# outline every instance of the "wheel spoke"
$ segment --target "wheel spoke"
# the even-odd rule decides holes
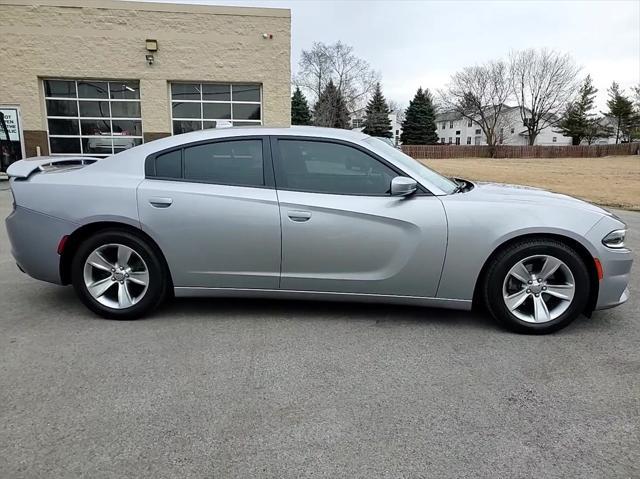
[[[546,280],[557,271],[557,269],[561,266],[562,262],[556,258],[548,256],[545,261],[540,272],[539,271],[538,277],[542,279],[542,280]]]
[[[121,245],[118,246],[117,255],[117,262],[120,267],[127,267],[129,262],[129,261],[132,251],[131,249],[125,246]]]
[[[515,265],[510,272],[510,275],[514,277],[524,284],[526,284],[530,279],[530,273],[526,267],[523,262],[520,262]]]
[[[129,276],[128,280],[134,283],[140,285],[145,286],[147,285],[149,280],[149,276],[147,271],[130,271],[132,272],[128,272]]]
[[[104,271],[111,272],[115,266],[104,258],[100,252],[96,250],[87,258],[87,262],[92,266],[96,268]]]
[[[115,284],[112,280],[110,276],[101,280],[96,281],[86,286],[89,291],[94,298],[98,298],[105,294],[108,289]]]
[[[125,308],[129,307],[133,305],[133,301],[132,299],[126,283],[118,283],[118,306],[121,308]]]
[[[85,260],[83,271],[84,284],[87,292],[104,307],[112,309],[126,309],[138,304],[147,293],[150,280],[150,273],[146,263],[137,251],[129,246],[117,243],[105,243],[95,249]],[[104,278],[104,273],[108,273],[108,277]],[[98,275],[98,270],[103,272]]]
[[[574,294],[574,285],[569,284],[559,285],[546,284],[547,289],[543,292],[560,299],[567,301],[572,301]]]
[[[523,304],[529,295],[526,291],[526,289],[522,289],[522,290],[505,297],[505,303],[508,309],[512,311],[516,309]]]
[[[534,306],[534,318],[535,322],[545,322],[551,319],[550,313],[546,304],[541,295],[533,298]]]

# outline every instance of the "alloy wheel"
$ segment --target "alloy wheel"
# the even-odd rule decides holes
[[[143,298],[148,289],[149,277],[149,271],[145,262],[139,254],[132,248],[121,244],[106,244],[97,248],[89,255],[85,261],[83,273],[85,286],[90,295],[102,305],[115,309],[124,309],[133,306]]]
[[[503,283],[503,299],[508,310],[520,320],[531,323],[543,323],[551,321],[559,317],[571,306],[575,293],[575,279],[570,269],[562,260],[550,255],[534,255],[517,262],[508,272]]]

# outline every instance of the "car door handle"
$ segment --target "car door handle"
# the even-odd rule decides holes
[[[164,197],[152,197],[149,199],[149,203],[154,207],[159,208],[166,208],[172,205],[172,198]]]
[[[311,212],[305,211],[292,210],[287,212],[288,216],[292,221],[297,222],[304,222],[308,221],[311,217]]]

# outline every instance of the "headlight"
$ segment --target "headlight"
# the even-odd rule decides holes
[[[620,230],[615,230],[606,235],[601,242],[607,247],[617,249],[623,248],[625,245],[625,241],[626,229],[618,229]]]

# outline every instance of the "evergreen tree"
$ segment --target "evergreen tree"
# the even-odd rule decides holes
[[[401,135],[401,139],[402,143],[407,145],[418,144],[434,144],[438,142],[437,128],[435,121],[435,110],[432,97],[428,89],[424,90],[420,87],[405,112],[405,119],[402,124],[403,131]]]
[[[614,122],[614,131],[616,138],[616,143],[623,141],[631,141],[631,135],[632,131],[637,124],[639,116],[635,110],[632,100],[629,99],[620,88],[618,83],[613,82],[608,91],[609,95],[609,99],[606,103],[609,111],[605,114]]]
[[[599,131],[595,115],[592,111],[594,106],[594,101],[597,90],[593,85],[589,74],[580,87],[576,100],[569,104],[561,120],[557,125],[557,132],[572,138],[572,145],[579,145],[588,135],[592,140],[594,135]]]
[[[291,100],[291,121],[292,125],[311,125],[311,115],[307,101],[304,95],[301,91],[300,88],[296,88]]]
[[[393,138],[391,123],[389,118],[390,110],[384,97],[381,91],[380,83],[377,83],[374,93],[366,108],[366,116],[365,116],[363,133],[376,137]]]
[[[339,91],[331,79],[320,95],[314,109],[314,124],[317,126],[346,129],[350,129],[350,122],[349,115],[343,95]]]

